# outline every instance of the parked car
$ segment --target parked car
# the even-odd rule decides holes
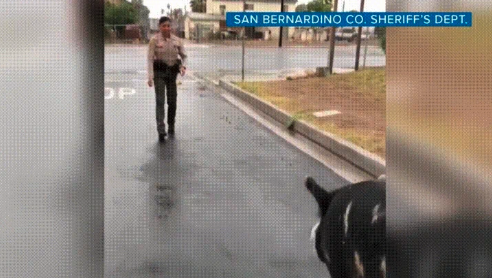
[[[346,40],[349,42],[350,42],[354,41],[357,37],[357,31],[354,29],[356,28],[340,28],[336,30],[335,35],[335,39],[338,40]]]
[[[237,39],[238,35],[239,34],[235,31],[227,30],[226,31],[222,31],[220,32],[221,34],[221,39]]]
[[[374,38],[374,34],[370,32],[362,32],[361,36],[361,40],[367,40],[372,39]]]

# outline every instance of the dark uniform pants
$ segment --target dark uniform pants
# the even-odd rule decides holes
[[[167,122],[169,126],[173,126],[175,122],[176,111],[177,105],[177,83],[176,85],[177,72],[168,70],[170,71],[156,71],[154,74],[154,79],[156,99],[156,114],[157,130],[159,134],[165,134],[165,105],[166,97],[167,95],[168,113]]]

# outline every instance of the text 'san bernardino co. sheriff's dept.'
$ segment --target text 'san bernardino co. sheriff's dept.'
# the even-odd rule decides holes
[[[333,15],[328,13],[323,15],[311,14],[291,14],[293,15],[285,14],[261,14],[261,18],[259,14],[238,15],[234,15],[234,24],[300,24],[339,24],[343,22],[342,16],[337,14]]]

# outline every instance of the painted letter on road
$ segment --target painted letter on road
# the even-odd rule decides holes
[[[131,88],[120,88],[118,94],[120,99],[124,99],[124,96],[127,95],[132,95],[136,93],[135,89]]]
[[[105,99],[110,99],[114,97],[115,91],[113,88],[110,88],[106,87],[105,90]]]

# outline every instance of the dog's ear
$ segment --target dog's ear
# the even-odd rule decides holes
[[[324,215],[326,212],[335,194],[335,191],[331,192],[328,192],[319,186],[316,182],[312,177],[307,177],[305,183],[306,188],[308,189],[317,201],[319,207],[319,211],[320,217]]]

